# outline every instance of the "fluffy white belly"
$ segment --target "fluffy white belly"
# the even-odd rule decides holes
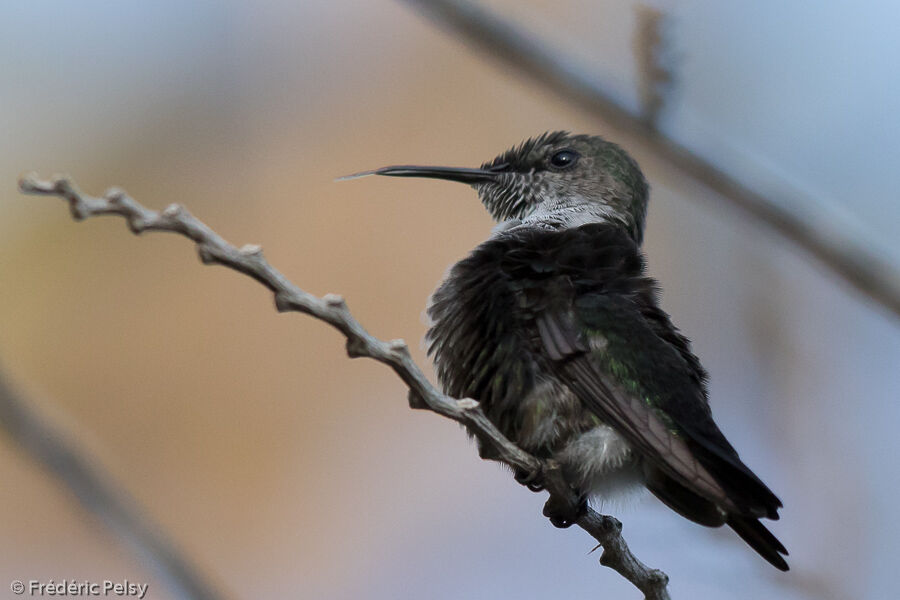
[[[524,449],[538,453],[547,448],[553,448],[552,457],[559,462],[568,481],[580,492],[597,501],[619,501],[631,493],[641,490],[643,481],[639,460],[627,441],[612,428],[604,424],[583,405],[569,390],[552,379],[544,379],[525,397],[517,408],[523,416],[516,440]]]
[[[598,426],[573,437],[554,457],[562,464],[564,471],[576,486],[595,500],[603,501],[618,500],[641,489],[642,479],[641,470],[636,457],[627,441],[611,428],[605,425]]]

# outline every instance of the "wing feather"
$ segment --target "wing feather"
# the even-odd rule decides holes
[[[693,455],[687,442],[673,431],[665,416],[651,407],[600,371],[588,352],[581,350],[567,354],[558,352],[561,346],[576,348],[585,346],[576,342],[578,335],[554,315],[544,314],[537,318],[538,331],[549,356],[559,363],[558,371],[568,386],[591,411],[615,428],[646,458],[655,463],[668,475],[686,487],[732,510],[738,510],[723,488]],[[560,339],[569,339],[563,344]]]

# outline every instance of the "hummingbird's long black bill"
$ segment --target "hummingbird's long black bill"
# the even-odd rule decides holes
[[[399,165],[385,167],[374,170],[362,172],[338,178],[336,181],[343,181],[373,175],[378,175],[398,177],[416,177],[442,179],[470,184],[483,183],[493,181],[499,176],[497,172],[488,170],[472,168],[427,166]]]

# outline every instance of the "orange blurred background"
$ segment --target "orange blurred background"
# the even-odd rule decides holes
[[[431,371],[421,345],[425,302],[447,268],[487,236],[493,224],[470,189],[443,182],[379,179],[334,183],[337,176],[394,163],[477,165],[525,138],[552,128],[612,135],[640,161],[653,187],[646,245],[651,272],[664,286],[663,305],[690,338],[712,377],[713,409],[723,429],[746,460],[785,501],[783,519],[772,528],[791,550],[791,573],[775,573],[730,533],[692,526],[651,498],[603,508],[623,519],[625,536],[640,559],[669,573],[674,598],[883,598],[899,548],[893,496],[900,488],[895,468],[899,339],[896,319],[868,305],[795,250],[724,206],[701,185],[680,175],[610,124],[575,109],[466,47],[397,2],[342,3],[40,2],[9,6],[0,30],[3,77],[0,120],[6,142],[0,150],[0,360],[5,373],[52,418],[74,432],[201,569],[234,598],[399,598],[638,597],[630,585],[587,554],[593,544],[582,531],[556,531],[541,515],[543,495],[529,494],[496,465],[482,462],[460,428],[432,414],[408,409],[402,382],[381,364],[347,358],[339,334],[306,316],[276,313],[269,292],[238,273],[201,266],[189,241],[169,235],[132,236],[121,219],[97,218],[75,225],[59,200],[20,196],[14,189],[19,172],[69,172],[91,194],[117,184],[151,209],[178,201],[234,244],[260,243],[272,265],[312,294],[341,293],[362,323],[377,337],[407,339],[419,364]],[[810,163],[788,162],[843,139],[860,113],[834,124],[841,107],[811,106],[800,82],[780,106],[770,86],[785,84],[762,53],[741,70],[703,45],[724,43],[701,33],[731,27],[734,57],[753,45],[753,24],[775,20],[699,3],[672,3],[684,79],[666,126],[764,188],[781,177],[803,190],[833,189],[833,209],[899,257],[891,180],[867,174],[865,201],[827,182],[847,162],[826,152]],[[12,579],[126,579],[150,583],[149,599],[171,598],[163,582],[14,445],[0,437],[0,597]],[[517,4],[489,3],[597,64],[597,72],[626,103],[636,101],[630,41],[634,14],[627,3]],[[768,154],[752,133],[768,126],[783,133]],[[835,139],[803,137],[818,121]],[[897,101],[894,82],[874,104]],[[775,26],[765,35],[790,36]]]

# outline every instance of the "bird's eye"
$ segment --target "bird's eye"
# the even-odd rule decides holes
[[[573,150],[565,149],[566,150],[561,150],[552,155],[550,159],[550,164],[554,167],[561,169],[568,168],[575,165],[580,155]]]

